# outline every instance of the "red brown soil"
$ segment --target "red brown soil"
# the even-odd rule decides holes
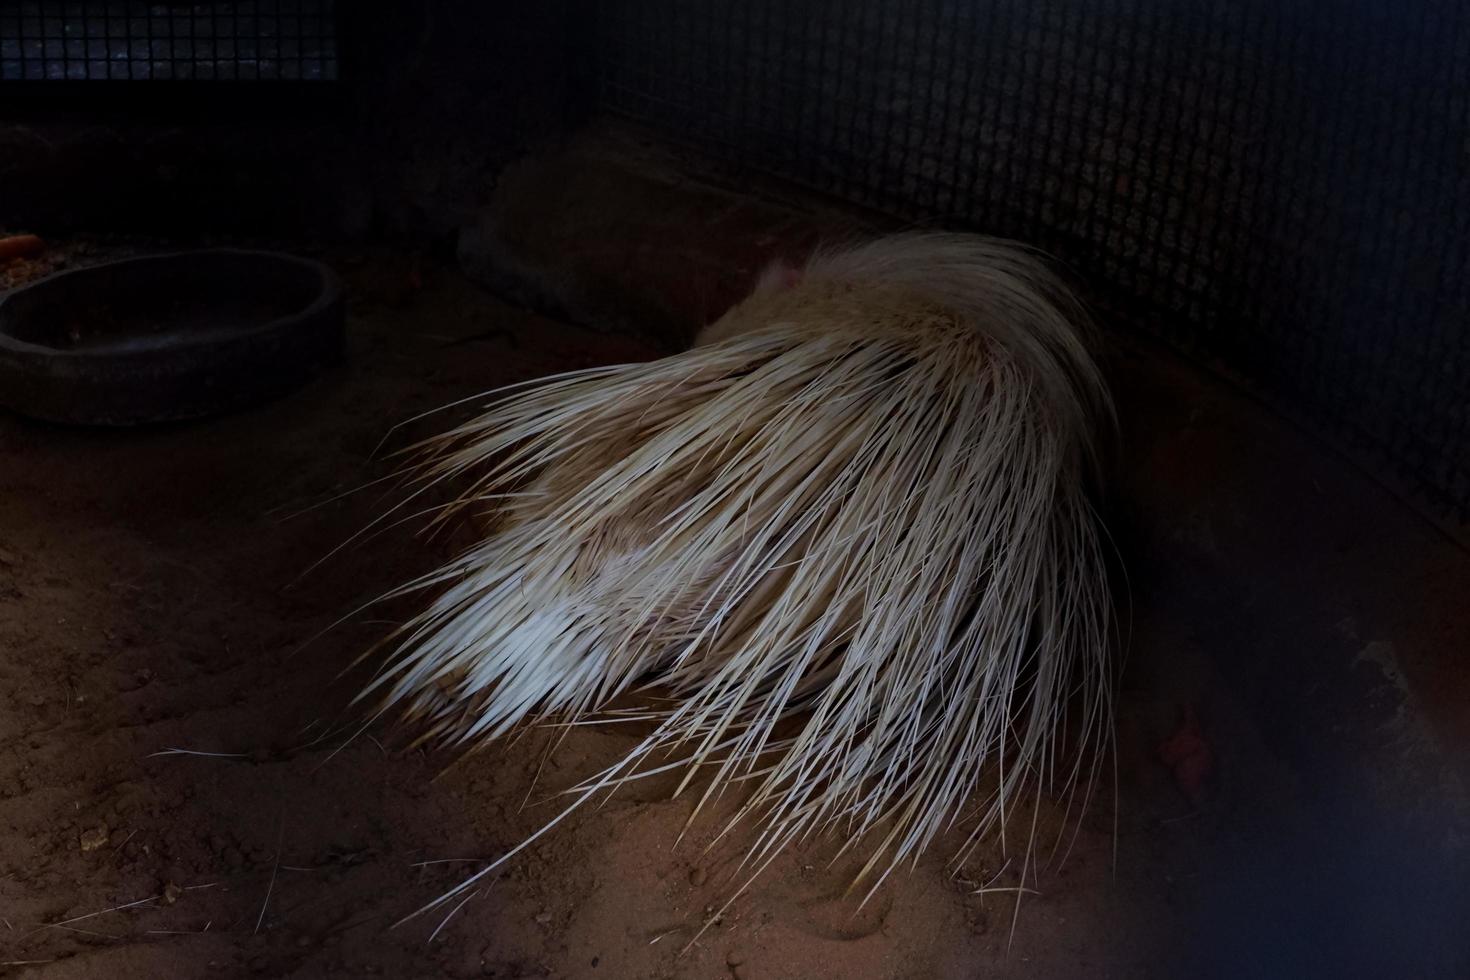
[[[425,267],[420,294],[374,283],[393,260],[355,277],[349,365],[275,405],[202,424],[141,431],[74,431],[0,417],[0,975],[37,978],[314,977],[802,978],[1179,977],[1181,948],[1205,942],[1217,880],[1258,853],[1264,825],[1292,825],[1313,790],[1308,735],[1340,722],[1299,687],[1304,734],[1254,706],[1258,676],[1240,665],[1285,645],[1315,652],[1321,677],[1401,669],[1387,713],[1444,744],[1465,760],[1455,710],[1464,670],[1442,655],[1470,635],[1454,597],[1468,563],[1363,478],[1235,396],[1145,352],[1119,357],[1128,440],[1120,483],[1133,579],[1132,647],[1122,687],[1117,830],[1111,798],[1090,811],[1065,862],[1039,874],[1013,920],[1020,856],[990,841],[957,870],[945,867],[958,833],[884,887],[864,908],[842,894],[851,865],[829,867],[835,843],[818,840],[783,855],[720,921],[684,950],[733,883],[739,840],[708,847],[721,823],[703,818],[680,840],[693,803],[656,781],[577,814],[519,855],[460,907],[391,926],[533,832],[557,810],[545,798],[618,755],[631,735],[607,728],[575,731],[550,755],[534,736],[462,759],[402,750],[389,725],[344,729],[360,674],[341,675],[403,609],[377,609],[302,645],[359,604],[443,559],[454,542],[418,540],[404,527],[365,539],[299,577],[382,511],[376,490],[337,497],[389,471],[372,453],[392,424],[477,391],[551,371],[658,354],[650,344],[551,322],[497,301],[448,270]],[[1215,764],[1196,805],[1185,798],[1158,754],[1190,704]],[[434,429],[432,419],[395,434],[391,446]],[[1050,801],[1040,816],[1044,832],[1059,826]],[[1323,479],[1330,506],[1309,493]]]
[[[301,573],[377,515],[375,492],[323,502],[388,470],[368,457],[392,423],[492,385],[571,366],[650,355],[649,349],[517,313],[443,273],[415,306],[398,311],[368,304],[353,319],[352,365],[295,396],[256,411],[199,425],[140,432],[66,430],[0,418],[0,645],[0,699],[0,961],[37,961],[37,977],[283,976],[794,976],[966,976],[976,961],[1004,962],[1012,906],[1005,892],[970,897],[933,856],[857,913],[839,894],[850,868],[826,869],[832,850],[819,844],[787,856],[684,956],[679,953],[730,884],[732,849],[703,853],[718,824],[709,820],[676,844],[692,803],[667,800],[667,783],[624,794],[544,838],[430,938],[444,913],[388,927],[539,827],[554,805],[536,801],[618,752],[627,736],[602,731],[577,734],[558,748],[532,792],[544,746],[530,740],[480,753],[441,775],[451,757],[393,753],[386,725],[351,740],[338,728],[354,684],[336,676],[384,630],[381,619],[346,624],[298,653],[298,647],[345,612],[448,553],[401,531],[349,549],[294,585]],[[1023,975],[1029,964],[1098,956],[1062,920],[1112,919],[1105,901],[1109,836],[1105,822],[1086,832],[1062,893],[1028,902],[1010,964]],[[1018,866],[983,848],[960,877],[1014,887]],[[159,755],[175,748],[221,756]],[[491,341],[465,340],[494,327]]]

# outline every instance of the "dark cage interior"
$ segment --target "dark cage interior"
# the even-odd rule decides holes
[[[1470,977],[1470,312],[1470,6],[1349,0],[0,0],[0,978],[406,977],[970,980],[975,977]],[[969,812],[862,905],[843,891],[864,857],[838,833],[794,840],[724,914],[750,835],[721,834],[747,783],[694,811],[707,781],[663,770],[569,816],[447,906],[401,921],[540,832],[570,788],[638,745],[656,695],[600,723],[518,733],[466,758],[413,744],[421,729],[367,717],[353,698],[368,682],[387,632],[423,609],[416,596],[369,602],[487,540],[480,513],[421,530],[442,486],[385,518],[398,451],[471,418],[499,386],[687,353],[694,332],[732,307],[772,259],[802,259],[814,244],[916,227],[988,232],[1040,248],[1069,275],[1103,327],[1097,348],[1121,421],[1103,486],[1077,506],[1103,525],[1116,619],[1115,747],[1091,808],[1075,808],[1039,778],[1005,819],[1038,830],[1035,862],[1023,830],[962,853]],[[925,547],[881,548],[907,527],[884,511],[850,554],[921,556],[914,581],[952,563]],[[985,704],[925,679],[923,705],[891,704],[894,730],[927,731],[924,711]],[[1018,642],[1015,693],[1040,672],[1034,647]],[[945,459],[1021,461],[1047,453],[956,451]],[[1026,630],[1076,625],[1046,621],[1033,603],[1012,619]],[[556,522],[535,559],[563,544]]]
[[[1031,0],[833,3],[775,0],[602,2],[599,6],[600,104],[696,142],[717,154],[928,225],[964,225],[1040,245],[1077,267],[1121,318],[1248,382],[1375,460],[1441,517],[1470,519],[1470,87],[1470,13],[1448,3],[1298,2],[1171,3]]]
[[[337,77],[336,29],[332,0],[244,0],[229,3],[171,4],[130,0],[80,0],[64,3],[19,0],[0,7],[0,81],[273,80],[330,81]]]

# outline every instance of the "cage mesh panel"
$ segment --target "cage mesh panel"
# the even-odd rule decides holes
[[[601,104],[728,158],[924,224],[963,225],[1032,242],[1060,256],[1088,279],[1108,313],[1152,333],[1333,433],[1347,448],[1374,456],[1442,517],[1470,520],[1470,44],[1470,8],[1427,2],[1224,0],[1164,4],[1123,0],[926,0],[598,0],[598,72]]]
[[[0,81],[167,80],[274,81],[332,81],[338,72],[333,0],[243,0],[203,3],[162,3],[143,0],[0,0]]]

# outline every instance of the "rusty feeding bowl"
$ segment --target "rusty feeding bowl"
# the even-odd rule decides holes
[[[36,419],[72,424],[116,426],[200,418],[256,404],[298,388],[343,355],[343,294],[336,276],[321,263],[279,253],[230,249],[210,249],[119,260],[62,273],[17,290],[0,300],[0,404]]]

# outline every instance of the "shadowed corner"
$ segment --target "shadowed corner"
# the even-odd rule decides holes
[[[1201,873],[1212,881],[1185,937],[1182,969],[1175,975],[1208,978],[1395,977],[1448,978],[1470,976],[1470,865],[1463,840],[1447,837],[1443,824],[1432,818],[1404,819],[1400,813],[1342,800],[1337,806],[1324,806],[1286,828],[1267,816],[1276,831],[1234,839],[1220,845]]]

